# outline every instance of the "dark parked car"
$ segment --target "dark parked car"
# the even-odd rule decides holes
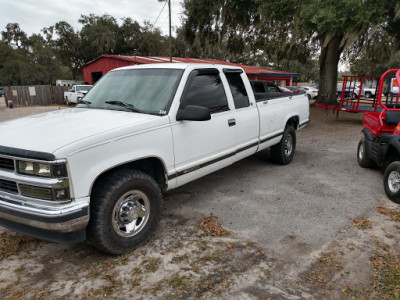
[[[3,97],[4,95],[3,87],[0,87],[0,97]]]
[[[287,86],[285,87],[293,92],[293,93],[304,94],[305,92],[302,88],[293,86]]]

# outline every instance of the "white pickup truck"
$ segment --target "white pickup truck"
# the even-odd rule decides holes
[[[92,87],[92,85],[73,85],[70,91],[65,91],[64,94],[64,101],[66,105],[70,105],[72,103],[78,103],[78,99],[79,100],[84,97],[87,93]]]
[[[73,243],[87,239],[100,250],[115,255],[128,252],[147,239],[157,226],[161,215],[163,191],[170,190],[229,165],[243,158],[271,147],[271,158],[279,164],[290,164],[295,153],[296,139],[295,130],[304,127],[309,121],[309,105],[306,95],[293,95],[283,93],[283,97],[266,100],[261,97],[256,101],[249,80],[241,68],[221,65],[161,64],[152,64],[115,69],[102,78],[76,107],[0,123],[0,225],[20,233],[50,241],[65,243]]]

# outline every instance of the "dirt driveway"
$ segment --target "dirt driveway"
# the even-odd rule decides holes
[[[0,241],[0,297],[25,298],[117,298],[121,299],[176,298],[217,298],[304,299],[368,297],[389,298],[399,294],[398,282],[400,278],[399,243],[400,215],[398,206],[387,199],[383,191],[382,176],[378,170],[361,169],[356,162],[356,149],[362,126],[362,115],[342,113],[336,123],[333,113],[311,108],[311,125],[297,132],[297,147],[294,161],[289,166],[278,166],[268,162],[269,153],[256,155],[166,194],[162,221],[154,237],[146,244],[133,253],[119,257],[110,257],[102,254],[86,243],[74,245],[59,245],[36,240],[3,230]],[[8,109],[0,106],[0,121],[28,114],[57,109],[58,107],[24,108]]]

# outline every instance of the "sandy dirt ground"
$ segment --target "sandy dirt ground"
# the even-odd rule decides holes
[[[278,166],[269,162],[269,152],[257,154],[222,170],[164,194],[164,210],[160,225],[151,240],[133,252],[119,257],[111,257],[100,253],[89,244],[61,245],[36,240],[2,229],[0,233],[0,298],[72,298],[165,299],[193,298],[254,299],[307,299],[392,298],[396,291],[383,289],[389,284],[382,277],[389,259],[399,257],[400,208],[386,198],[383,188],[383,177],[379,170],[359,168],[356,158],[356,150],[362,127],[362,114],[340,114],[338,122],[332,113],[311,107],[311,123],[304,129],[297,132],[297,146],[295,158],[289,166]],[[2,105],[0,97],[0,121],[56,109],[60,107],[29,107],[9,109]]]

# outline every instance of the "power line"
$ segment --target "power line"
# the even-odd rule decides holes
[[[168,3],[168,1],[166,1],[160,12],[158,16],[153,24],[152,26],[151,24],[151,32],[152,32],[157,22],[163,11],[165,7]],[[136,52],[138,52],[143,45],[145,43],[146,39],[144,39],[140,46],[138,48],[135,52],[135,56],[136,56]]]

